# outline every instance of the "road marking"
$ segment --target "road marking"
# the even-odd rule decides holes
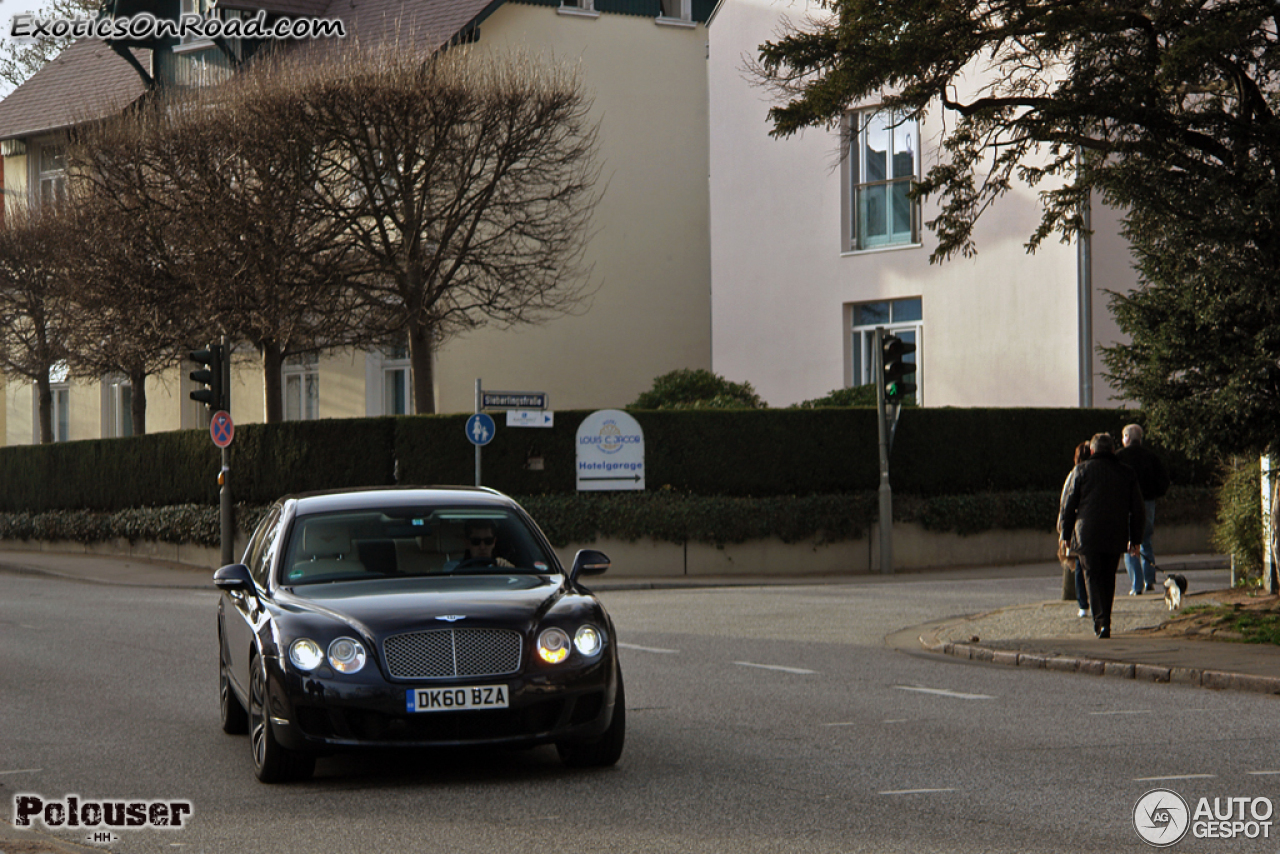
[[[880,795],[901,795],[916,794],[953,792],[958,790],[952,788],[924,788],[920,789],[892,790],[881,791],[877,793]]]
[[[1275,775],[1280,775],[1280,770],[1262,770],[1258,771],[1251,771],[1245,773],[1256,776]]]
[[[27,773],[39,773],[44,769],[36,768],[34,769],[18,769],[14,770],[0,771],[0,775],[24,774]]]
[[[936,695],[969,700],[991,700],[996,698],[994,696],[979,694],[971,694],[953,691],[945,689],[937,689],[915,686],[894,685],[895,689]]]
[[[741,661],[736,661],[735,664],[742,666],[768,670],[778,671],[801,675],[816,674],[817,671],[807,669],[775,665],[760,664]]]
[[[1138,778],[1133,778],[1133,781],[1139,782],[1174,781],[1179,780],[1202,779],[1211,779],[1217,776],[1213,774],[1187,774],[1189,775],[1171,776],[1157,776]]]
[[[1118,710],[1114,711],[1109,711],[1091,712],[1088,714],[1097,716],[1120,715],[1134,715],[1149,714],[1153,713],[1153,710]]]
[[[660,654],[676,654],[680,650],[648,647],[627,643],[619,643],[618,646],[622,648],[639,651]]]

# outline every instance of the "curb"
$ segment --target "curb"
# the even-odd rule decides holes
[[[968,660],[1011,666],[1029,667],[1067,673],[1073,673],[1129,679],[1146,682],[1175,684],[1219,690],[1233,690],[1272,694],[1280,694],[1280,678],[1192,668],[1129,663],[1103,659],[1021,652],[1014,650],[995,649],[967,643],[946,642],[929,645],[921,635],[920,640],[926,650]]]

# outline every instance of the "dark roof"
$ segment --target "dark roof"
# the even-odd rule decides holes
[[[343,20],[347,26],[348,37],[356,36],[366,43],[379,43],[394,39],[407,39],[423,50],[433,51],[493,12],[504,0],[400,0],[330,0],[323,17]]]
[[[0,102],[0,139],[18,138],[61,129],[111,114],[130,104],[146,90],[138,73],[103,41],[87,39],[74,43]],[[297,17],[339,18],[346,23],[348,36],[357,36],[369,44],[395,38],[406,39],[425,51],[434,51],[489,15],[506,0],[311,0],[223,0],[225,6]],[[143,66],[150,69],[150,51],[133,51]]]
[[[84,39],[71,45],[0,102],[0,139],[27,137],[68,127],[118,112],[146,92],[143,81],[133,67],[101,40]],[[145,68],[150,68],[150,51],[134,50],[134,55]]]

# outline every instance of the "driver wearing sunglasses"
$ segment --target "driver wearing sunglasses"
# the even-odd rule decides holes
[[[492,522],[485,520],[474,520],[467,522],[465,528],[466,539],[469,545],[464,558],[490,562],[493,566],[506,567],[514,567],[512,563],[504,558],[493,555],[496,544],[496,532]]]

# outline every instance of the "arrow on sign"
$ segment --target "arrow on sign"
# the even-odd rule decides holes
[[[627,481],[640,482],[641,476],[639,475],[635,475],[631,477],[580,477],[579,480],[584,481]]]

